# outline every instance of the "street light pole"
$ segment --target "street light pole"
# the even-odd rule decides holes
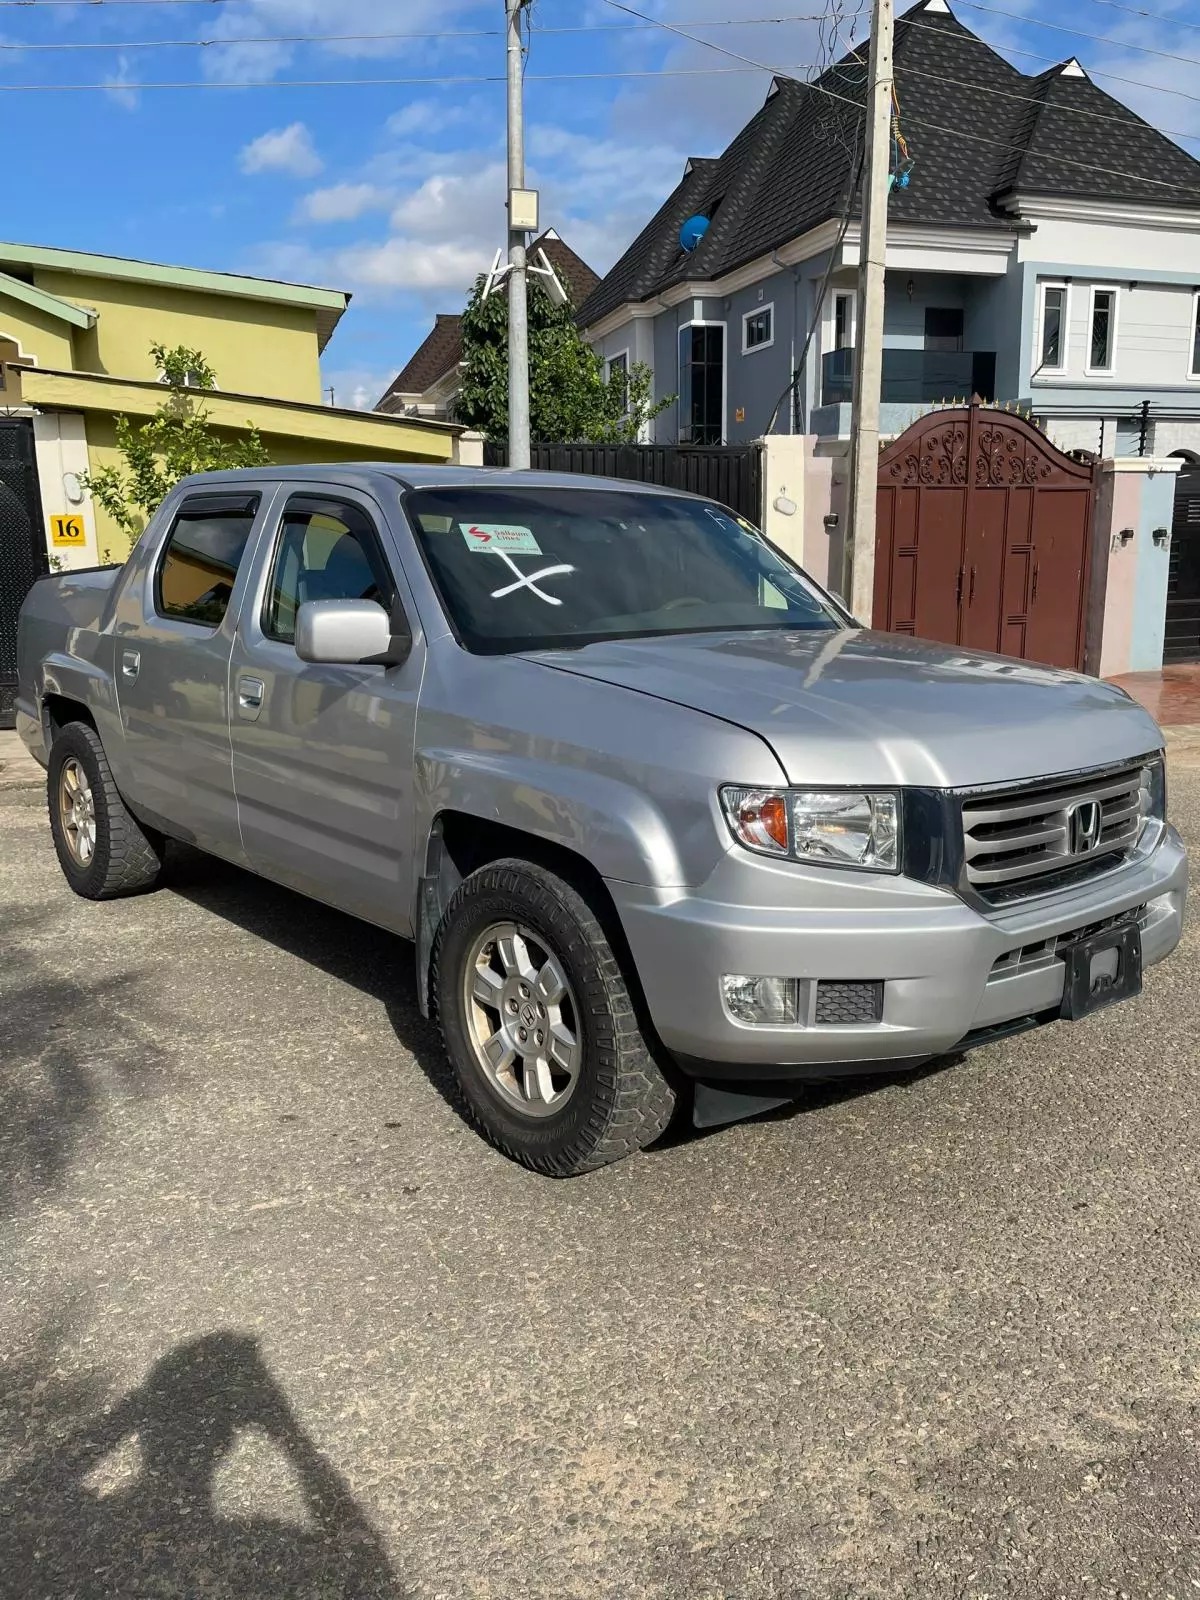
[[[507,292],[508,300],[509,413],[509,466],[527,470],[530,465],[530,423],[526,231],[513,225],[515,220],[510,213],[509,224]],[[508,181],[510,212],[513,192],[525,189],[523,85],[523,59],[521,37],[521,14],[530,0],[505,0],[507,28],[507,87]]]
[[[873,0],[868,69],[866,145],[860,249],[859,312],[856,340],[851,431],[850,514],[843,554],[843,593],[854,615],[869,624],[873,609],[885,271],[890,154],[890,123],[893,88],[894,0]]]

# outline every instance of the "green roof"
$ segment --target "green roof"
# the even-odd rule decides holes
[[[323,349],[351,298],[347,292],[324,287],[293,283],[280,280],[154,263],[135,259],[49,247],[0,242],[0,266],[20,266],[146,283],[308,308],[315,311],[320,345]]]
[[[59,320],[81,328],[89,328],[94,325],[96,319],[94,313],[6,273],[0,271],[0,295],[16,300]]]

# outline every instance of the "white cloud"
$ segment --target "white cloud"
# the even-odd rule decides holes
[[[294,221],[301,223],[308,222],[320,225],[354,220],[370,210],[383,208],[388,202],[388,194],[371,183],[340,183],[313,191],[304,197],[298,205]]]
[[[458,57],[491,55],[495,40],[421,38],[455,26],[471,15],[495,10],[489,0],[403,0],[401,5],[385,6],[378,0],[245,0],[244,4],[226,7],[208,32],[219,44],[203,52],[203,69],[207,77],[220,81],[272,78],[291,66],[304,50],[325,58],[378,59],[397,57],[426,61],[450,50]],[[250,41],[276,36],[281,42],[265,44]],[[344,36],[322,42],[320,35]],[[291,41],[313,39],[310,45]]]
[[[321,171],[324,164],[314,146],[308,129],[303,122],[294,122],[286,127],[267,131],[246,145],[239,154],[239,166],[244,173],[255,174],[267,171],[281,171],[297,177],[310,177]]]
[[[505,231],[506,170],[499,162],[480,165],[477,153],[464,152],[446,159],[447,170],[437,171],[401,200],[392,212],[391,223],[395,230],[432,239],[473,241],[483,245],[490,239],[499,244]]]
[[[462,296],[480,271],[487,267],[486,251],[465,242],[435,242],[397,235],[381,243],[364,243],[336,251],[330,259],[330,266],[339,284],[386,295],[401,292],[433,292],[432,299]]]
[[[322,373],[323,398],[329,402],[329,390],[333,390],[333,402],[336,406],[364,410],[372,409],[388,388],[396,375],[397,368],[381,368],[358,366],[326,367]]]
[[[106,75],[103,82],[111,98],[124,109],[135,110],[139,104],[139,96],[135,90],[129,87],[131,76],[129,58],[122,52],[118,57],[117,71]]]
[[[420,98],[412,101],[391,115],[385,123],[386,131],[393,136],[406,137],[416,134],[429,134],[462,122],[466,108],[451,101],[444,102],[428,98]]]

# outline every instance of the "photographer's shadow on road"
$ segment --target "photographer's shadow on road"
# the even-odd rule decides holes
[[[31,1444],[27,1432],[16,1471],[0,1481],[0,1596],[7,1600],[45,1595],[101,1600],[137,1595],[164,1600],[401,1600],[404,1592],[392,1570],[381,1539],[357,1504],[344,1479],[307,1436],[251,1337],[224,1330],[177,1347],[157,1362],[144,1382],[106,1413]],[[299,1497],[299,1517],[221,1511],[216,1502],[217,1474],[242,1438],[257,1432],[286,1462]],[[27,1429],[36,1420],[40,1385],[34,1377],[20,1403]],[[237,1501],[254,1501],[259,1482],[238,1485]],[[124,1468],[112,1483],[114,1462]]]

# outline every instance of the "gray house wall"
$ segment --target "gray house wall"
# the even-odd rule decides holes
[[[1200,284],[1200,245],[1195,274],[1143,267],[1138,282],[1106,266],[1089,271],[1031,258],[1027,245],[1009,257],[1005,273],[992,276],[889,269],[885,287],[884,349],[921,349],[924,344],[927,307],[962,308],[964,350],[996,352],[995,399],[1031,404],[1035,414],[1112,417],[1106,450],[1116,443],[1116,416],[1131,417],[1146,398],[1158,409],[1197,417],[1179,424],[1182,444],[1200,451],[1200,382],[1188,374],[1194,295]],[[827,257],[818,257],[728,295],[695,297],[650,317],[634,319],[596,343],[603,357],[624,349],[653,367],[655,397],[679,393],[678,333],[694,319],[723,323],[726,330],[725,442],[737,445],[762,436],[804,347]],[[821,407],[821,359],[831,343],[833,293],[855,288],[857,273],[851,268],[834,274],[801,380],[800,431],[843,436],[848,422],[848,406]],[[1039,358],[1040,280],[1071,277],[1067,373],[1032,377]],[[1089,287],[1094,281],[1118,288],[1116,371],[1101,378],[1086,373]],[[742,353],[743,317],[767,304],[773,307],[772,345]],[[655,443],[678,442],[678,405],[671,405],[650,427]],[[1095,447],[1096,425],[1090,419],[1071,434],[1071,442]],[[892,407],[885,422],[906,423],[929,406]],[[790,399],[781,406],[775,431],[791,432],[794,407]]]
[[[1016,400],[1022,391],[1021,353],[1024,346],[1022,327],[1023,290],[1023,269],[1014,257],[1010,258],[1007,274],[1003,276],[970,280],[971,290],[966,307],[964,341],[967,348],[975,350],[994,350],[996,354],[996,379],[995,398],[1000,401]]]
[[[964,311],[964,349],[994,348],[994,345],[975,346],[965,335],[966,309],[972,296],[968,280],[950,274],[910,273],[892,271],[885,278],[884,347],[895,349],[923,349],[925,340],[925,311],[931,307]],[[913,287],[911,297],[908,291],[909,284]]]

